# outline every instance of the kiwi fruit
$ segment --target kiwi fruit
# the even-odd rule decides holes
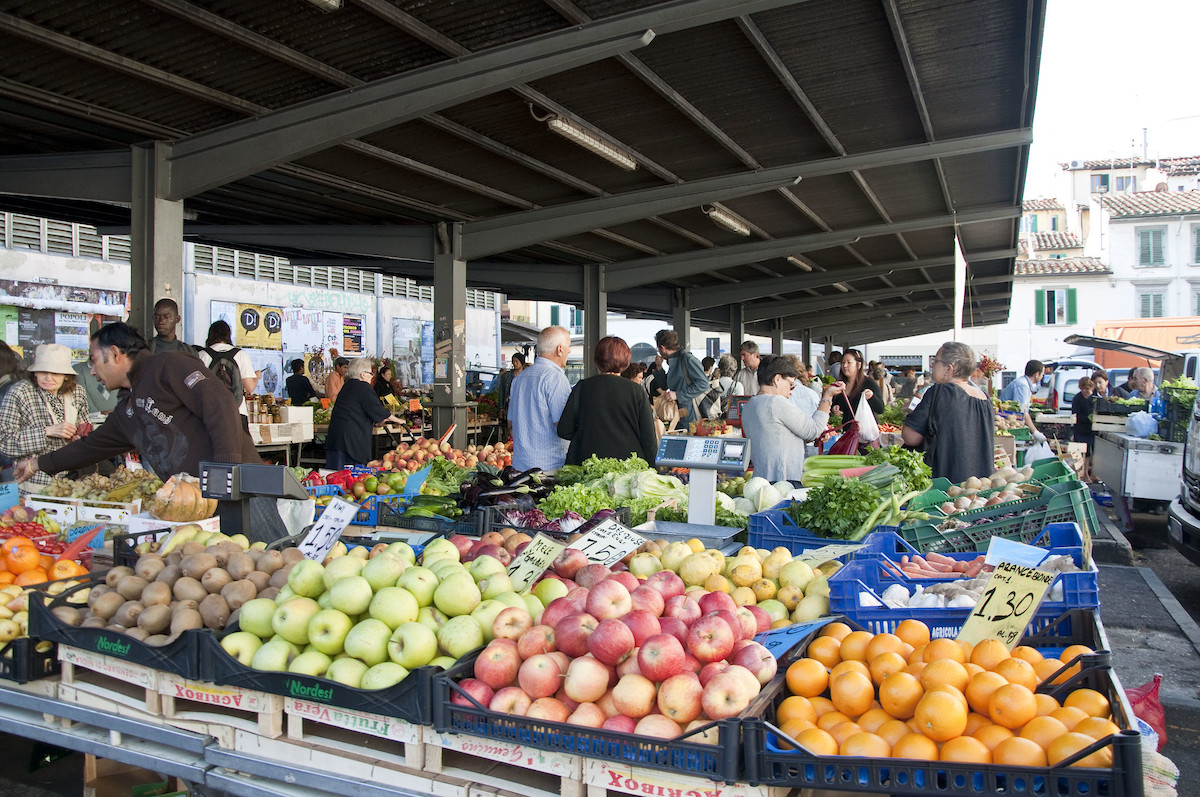
[[[229,605],[220,594],[210,594],[201,601],[198,611],[206,627],[215,630],[221,630],[226,626],[230,613]]]
[[[133,627],[124,631],[125,634],[140,641],[146,640],[150,635],[146,630],[139,627]]]
[[[176,635],[186,630],[199,629],[204,627],[203,621],[199,612],[195,609],[186,609],[174,612],[170,625],[170,632],[172,636]]]
[[[111,568],[105,575],[105,584],[110,587],[115,588],[120,581],[125,578],[134,574],[133,568],[125,566]]]
[[[103,583],[98,583],[89,590],[88,601],[89,605],[93,603],[106,593],[114,592],[113,588]]]
[[[194,600],[177,600],[171,602],[170,606],[173,612],[178,612],[190,609],[193,610],[197,610],[199,605],[198,601]]]
[[[234,581],[240,580],[246,578],[249,573],[256,570],[254,561],[248,554],[239,551],[230,556],[225,565],[225,569]]]
[[[241,605],[257,596],[258,590],[254,583],[247,579],[229,582],[221,591],[220,595],[226,600],[228,607],[232,610],[237,610]]]
[[[155,581],[167,584],[169,587],[173,587],[174,583],[182,576],[181,567],[177,564],[168,564],[155,576]]]
[[[138,617],[145,607],[140,601],[135,601],[131,600],[123,603],[109,620],[114,624],[124,626],[127,628],[131,628],[135,626]]]
[[[94,628],[98,629],[105,628],[107,622],[105,619],[98,616],[92,615],[83,620],[80,627],[85,628]]]
[[[254,562],[257,565],[261,557],[265,553],[265,549],[255,548],[250,549],[243,552],[250,557]]]
[[[146,554],[139,559],[134,568],[134,573],[148,581],[153,581],[159,572],[166,567],[166,563],[162,558],[155,554]]]
[[[185,558],[192,555],[205,552],[206,546],[193,540],[189,540],[181,545],[178,549],[182,556]]]
[[[198,553],[186,556],[181,563],[181,570],[183,575],[191,578],[198,579],[202,577],[205,572],[212,568],[217,566],[217,560],[211,553]]]
[[[183,556],[182,552],[177,548],[167,555],[164,560],[168,566],[175,565],[179,565],[182,560]]]
[[[274,572],[268,579],[268,587],[280,588],[286,584],[288,579],[288,571],[281,569]]]
[[[113,590],[102,595],[92,604],[91,609],[93,615],[106,621],[110,620],[120,607],[125,603],[125,599],[118,593]]]
[[[159,604],[160,605],[147,606],[139,615],[137,619],[137,625],[151,634],[158,634],[168,630],[172,620],[172,612],[168,606]]]
[[[298,547],[286,548],[281,552],[284,563],[292,563],[300,561],[305,558],[303,554]]]
[[[271,577],[267,574],[258,570],[252,570],[244,578],[254,584],[257,591],[268,588]]]
[[[118,633],[127,633],[129,629],[122,625],[111,623],[104,627],[107,630],[112,631]]]
[[[83,618],[79,610],[73,607],[63,605],[52,608],[51,611],[55,618],[69,626],[76,627],[82,623]]]
[[[166,605],[170,603],[172,599],[172,588],[166,584],[161,582],[154,582],[147,585],[141,594],[140,598],[143,604],[148,607],[152,605]]]
[[[202,601],[209,593],[198,580],[194,578],[183,576],[176,581],[173,587],[173,593],[176,599],[181,600],[194,600],[198,602]]]
[[[116,586],[116,591],[123,597],[128,600],[138,600],[148,583],[145,579],[135,575],[128,575],[119,582]]]
[[[274,600],[279,591],[279,587],[272,587],[268,586],[266,589],[260,590],[257,597],[267,599]]]
[[[220,593],[223,588],[234,580],[227,571],[218,566],[210,569],[205,572],[201,578],[201,583],[209,593]]]
[[[282,554],[278,551],[274,550],[263,551],[256,562],[256,569],[264,572],[268,574],[273,574],[285,565]]]
[[[147,646],[159,647],[167,644],[172,640],[166,634],[156,634],[155,635],[147,636],[143,641]]]

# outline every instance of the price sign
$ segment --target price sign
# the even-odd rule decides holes
[[[414,398],[408,399],[408,410],[412,412],[418,412],[422,410],[420,399]]]
[[[817,566],[826,562],[838,559],[862,548],[862,544],[832,544],[802,553],[794,557],[813,566]]]
[[[1007,562],[1001,562],[996,567],[983,593],[957,638],[975,644],[987,638],[998,639],[1011,650],[1018,644],[1048,589],[1058,574],[1043,571]]]
[[[359,509],[358,505],[334,497],[327,506],[299,547],[306,558],[321,562],[336,543]]]
[[[506,569],[512,582],[514,591],[520,591],[524,589],[544,572],[566,546],[544,535],[539,533]]]
[[[589,561],[607,565],[614,564],[646,542],[645,538],[629,529],[610,517],[599,522],[581,537],[569,546],[583,552]]]
[[[780,657],[794,647],[815,630],[820,628],[832,621],[833,617],[824,618],[804,623],[793,624],[788,626],[763,632],[755,636],[754,640],[768,649],[776,659]]]

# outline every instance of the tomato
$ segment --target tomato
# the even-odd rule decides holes
[[[377,485],[376,494],[381,495],[387,495],[392,493],[393,491],[389,484],[385,480]]]
[[[386,480],[387,484],[392,490],[397,491],[402,490],[406,481],[406,474],[399,472],[392,472],[387,475]]]
[[[363,481],[363,486],[368,493],[374,493],[377,491],[379,484],[378,478],[374,476],[367,476]]]

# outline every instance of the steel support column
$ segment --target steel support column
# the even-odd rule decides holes
[[[771,324],[772,354],[779,355],[783,354],[783,330],[782,319],[774,319]]]
[[[438,251],[434,257],[434,379],[432,403],[434,431],[439,437],[454,423],[455,429],[449,441],[456,449],[465,447],[467,440],[467,424],[465,379],[466,361],[465,346],[466,262],[458,257],[457,235],[459,231],[456,224],[452,229],[453,241],[444,241],[450,251]]]
[[[185,306],[183,291],[183,201],[171,201],[161,198],[159,188],[165,163],[163,143],[152,143],[133,147],[132,170],[130,323],[141,330],[147,340],[153,336],[153,310],[155,302],[162,298],[175,299],[182,313]],[[184,317],[180,326],[183,331],[189,329],[190,319]]]
[[[689,350],[689,342],[691,323],[691,311],[687,303],[686,290],[678,289],[675,293],[673,308],[673,326],[680,339],[681,350],[685,351]]]
[[[730,322],[729,326],[730,338],[731,342],[730,351],[735,358],[740,360],[739,346],[745,341],[745,330],[744,305],[738,303],[729,305]]]
[[[805,329],[802,334],[802,362],[806,367],[812,364],[812,334],[810,329]]]
[[[584,299],[583,304],[584,350],[583,354],[585,375],[592,377],[596,372],[593,355],[595,347],[599,340],[607,335],[607,314],[608,296],[604,288],[604,264],[590,264],[583,267]]]

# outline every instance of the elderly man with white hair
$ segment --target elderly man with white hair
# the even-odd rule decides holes
[[[1155,391],[1153,370],[1148,367],[1138,367],[1131,371],[1127,380],[1123,385],[1111,388],[1113,395],[1123,398],[1144,398],[1148,400],[1154,395]]]
[[[512,380],[509,402],[508,417],[512,430],[513,447],[512,466],[521,471],[537,468],[546,471],[556,470],[565,463],[569,442],[557,436],[557,425],[571,391],[564,369],[571,348],[570,333],[562,326],[551,326],[540,332],[535,347],[536,359]]]

